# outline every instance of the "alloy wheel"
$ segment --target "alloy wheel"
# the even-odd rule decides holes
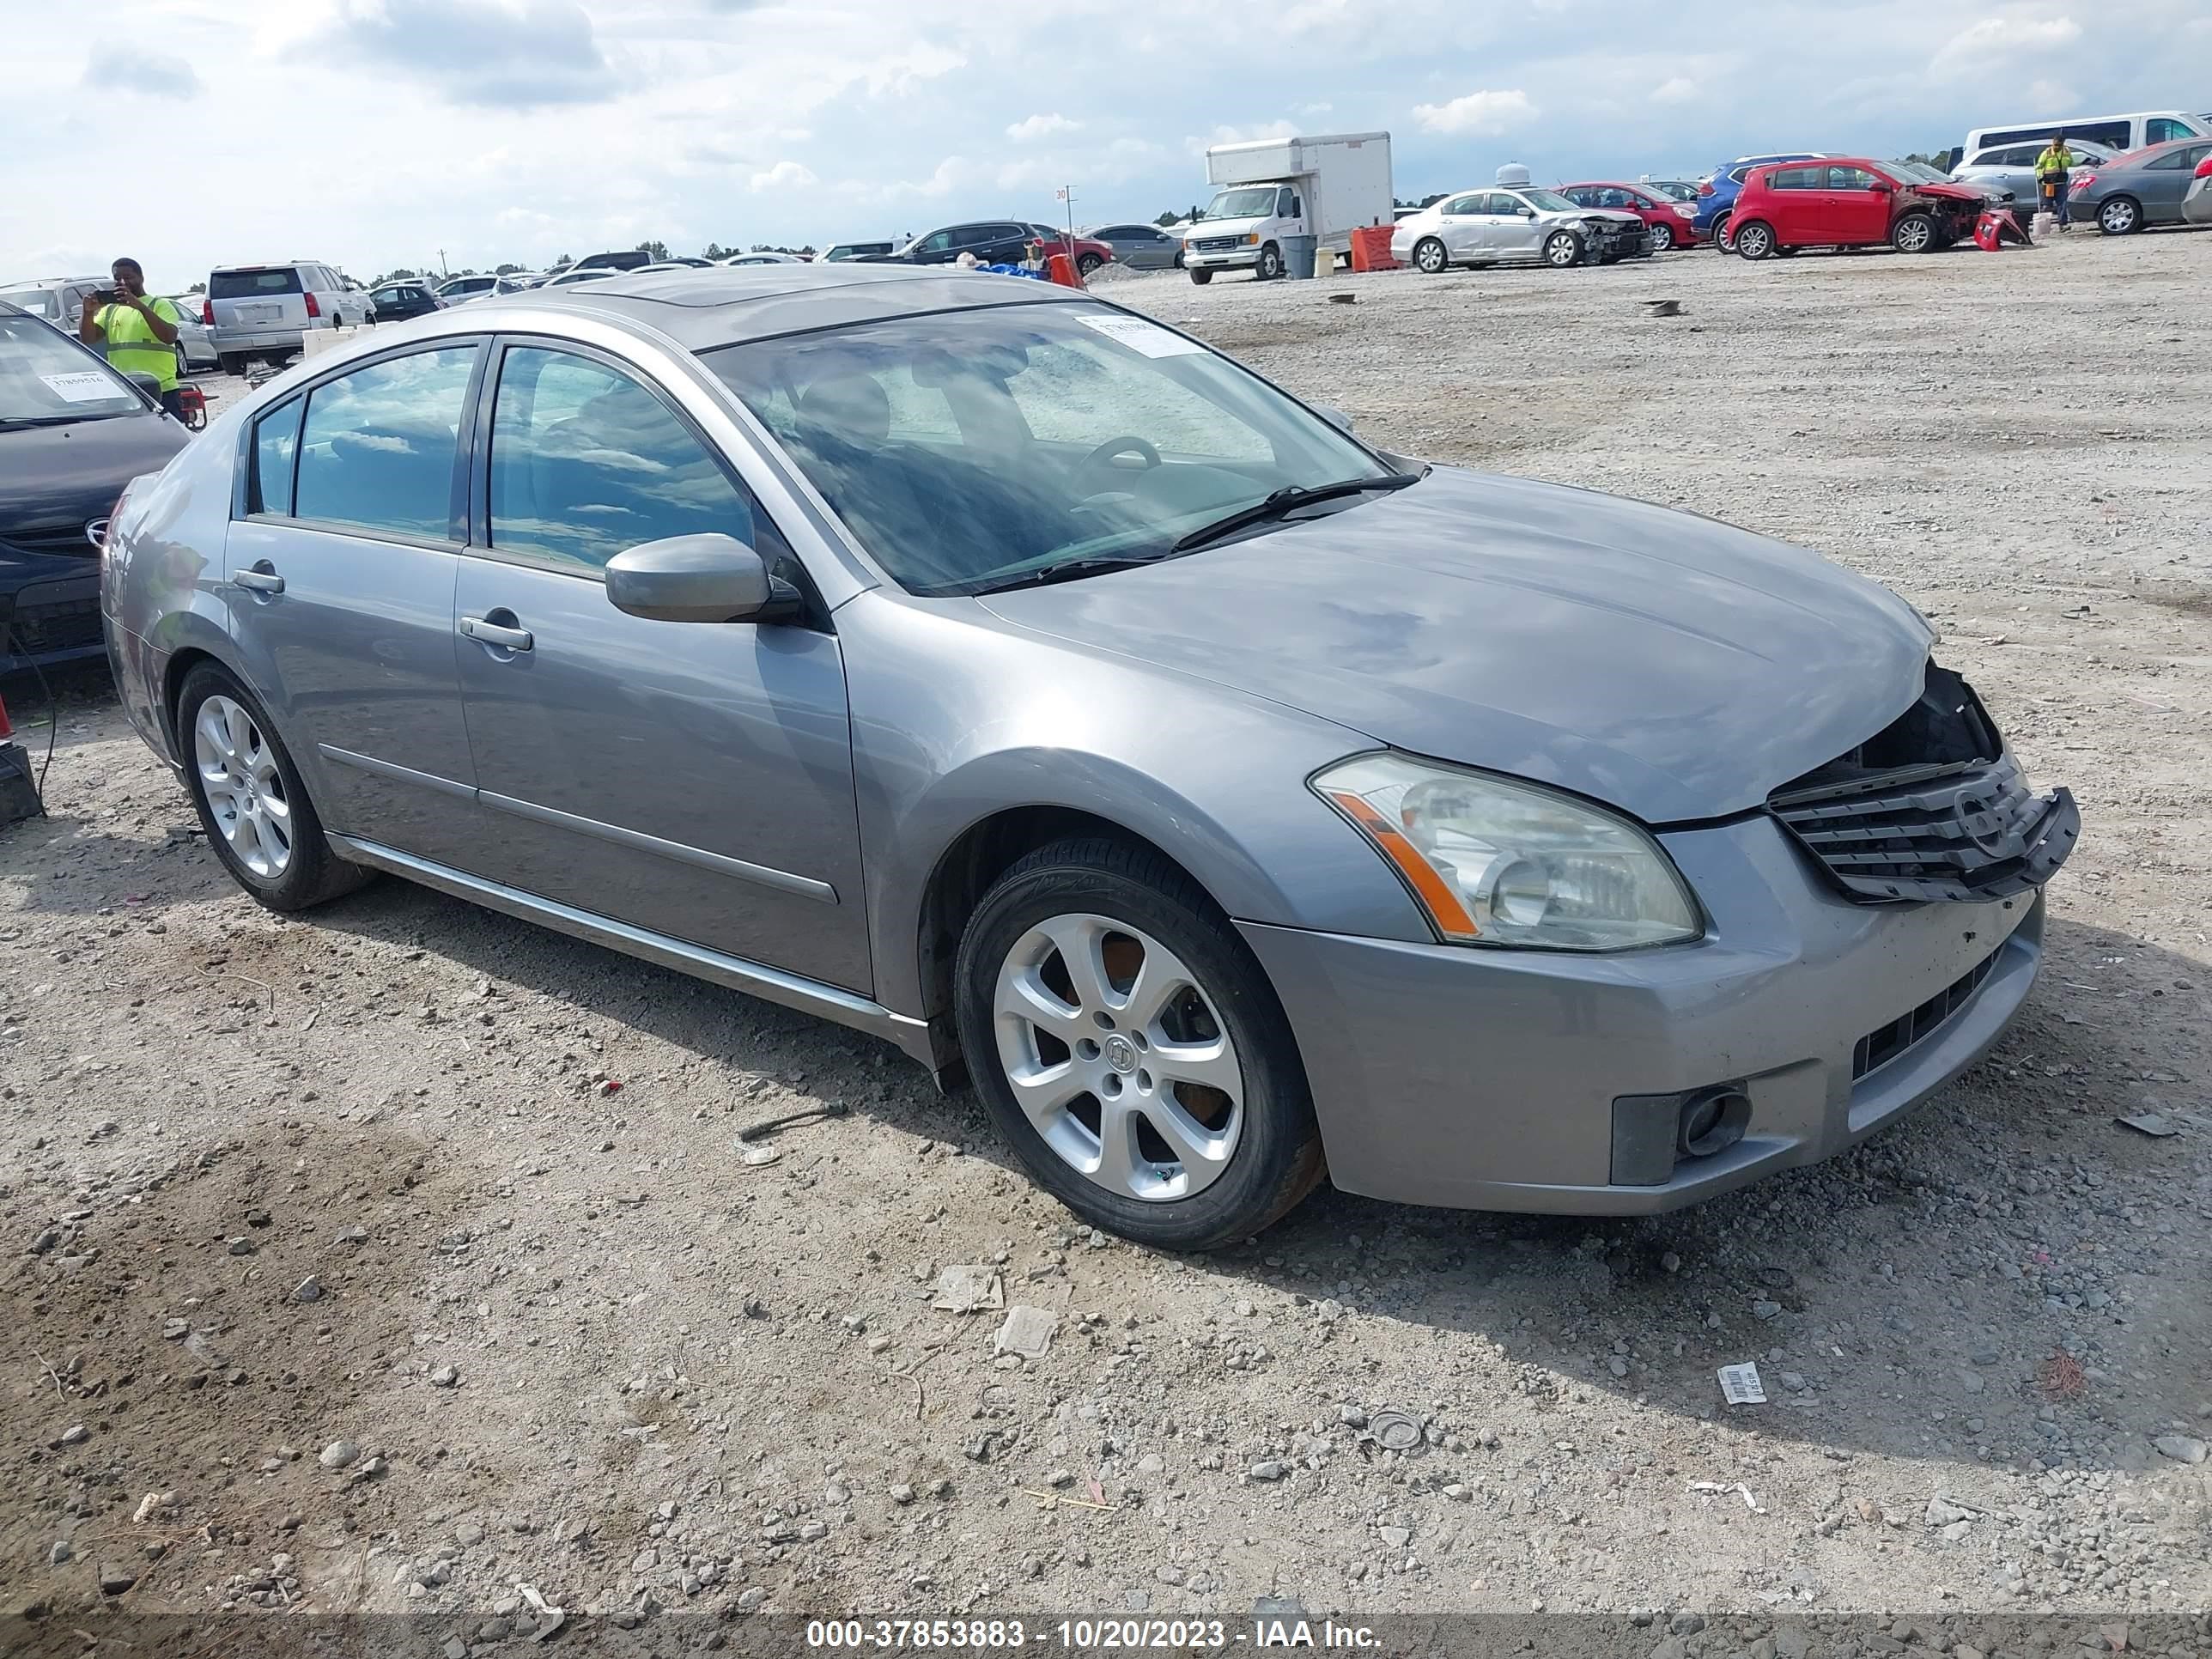
[[[1423,240],[1415,251],[1415,262],[1419,269],[1425,274],[1434,275],[1443,271],[1447,263],[1447,253],[1442,243],[1433,239]]]
[[[2126,198],[2117,198],[2105,204],[2100,210],[2098,219],[2100,230],[2109,234],[2126,234],[2136,228],[2137,210],[2134,202]]]
[[[195,762],[212,817],[239,862],[255,876],[269,880],[282,878],[293,857],[292,813],[275,754],[247,709],[230,697],[216,694],[202,703],[194,724]]]
[[[1544,252],[1546,260],[1551,267],[1564,269],[1574,265],[1581,257],[1581,251],[1571,234],[1560,232],[1553,234],[1546,243]]]
[[[1915,215],[1901,222],[1897,229],[1895,244],[1899,252],[1908,253],[1926,252],[1934,240],[1933,224],[1923,217]]]
[[[1674,245],[1674,234],[1670,227],[1663,223],[1656,223],[1650,228],[1650,237],[1651,248],[1654,252],[1663,252],[1671,251]]]
[[[1740,256],[1753,261],[1763,259],[1772,251],[1771,234],[1765,225],[1754,222],[1741,228],[1735,236],[1735,248]]]
[[[1204,1190],[1227,1170],[1241,1138],[1245,1115],[1245,1079],[1236,1047],[1210,997],[1188,968],[1159,941],[1128,924],[1091,913],[1054,915],[1028,929],[1008,951],[997,975],[993,1004],[998,1057],[1016,1102],[1046,1146],[1086,1180],[1112,1194],[1149,1202],[1171,1202]]]

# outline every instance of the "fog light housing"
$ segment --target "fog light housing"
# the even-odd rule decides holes
[[[1752,1104],[1740,1085],[1718,1085],[1668,1094],[1617,1097],[1613,1102],[1610,1183],[1620,1186],[1662,1186],[1672,1179],[1681,1160],[1710,1158],[1739,1143],[1747,1132]]]

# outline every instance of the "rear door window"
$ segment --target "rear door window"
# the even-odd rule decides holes
[[[453,538],[457,436],[478,349],[471,343],[380,360],[315,387],[309,396],[301,434],[295,499],[296,517],[412,538],[446,541]]]

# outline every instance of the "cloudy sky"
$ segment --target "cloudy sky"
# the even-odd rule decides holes
[[[1079,222],[1146,217],[1201,199],[1207,143],[1287,131],[1390,131],[1401,198],[1489,180],[1499,161],[1524,161],[1540,179],[1698,173],[1737,153],[1782,146],[1895,153],[1958,143],[1970,124],[2140,108],[2212,109],[2212,15],[2200,0],[1684,0],[1668,8],[1620,0],[101,0],[93,6],[11,6],[0,71],[0,149],[9,161],[0,204],[0,280],[102,268],[119,251],[142,258],[156,288],[181,289],[219,263],[295,256],[331,259],[364,277],[400,264],[534,264],[658,237],[674,249],[897,234],[982,214],[1056,218],[1055,187],[1073,185]]]

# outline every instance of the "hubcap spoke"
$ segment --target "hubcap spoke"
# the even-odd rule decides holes
[[[1219,1091],[1235,1103],[1242,1103],[1242,1069],[1225,1037],[1204,1043],[1181,1044],[1161,1042],[1155,1046],[1150,1057],[1150,1069],[1158,1076],[1172,1082],[1187,1083]]]
[[[1142,1194],[1138,1189],[1135,1125],[1133,1115],[1127,1109],[1107,1104],[1102,1108],[1098,1158],[1091,1176],[1100,1184],[1118,1193]]]
[[[1089,1033],[1083,1010],[1066,1004],[1044,984],[1036,968],[1030,968],[1009,977],[1000,1002],[1003,1011],[1018,1014],[1037,1028],[1046,1030],[1070,1047]]]
[[[1175,1102],[1154,1103],[1145,1113],[1151,1126],[1170,1147],[1185,1170],[1195,1175],[1203,1170],[1217,1170],[1225,1164],[1231,1144],[1197,1122]]]
[[[1064,1115],[1065,1107],[1085,1091],[1085,1081],[1078,1076],[1073,1060],[1049,1066],[1036,1064],[1008,1066],[1006,1075],[1024,1110],[1041,1128],[1048,1127]]]
[[[1042,930],[1058,951],[1080,1009],[1091,1012],[1105,1011],[1118,999],[1110,988],[1102,951],[1105,928],[1097,919],[1088,917],[1061,917],[1046,924]]]

